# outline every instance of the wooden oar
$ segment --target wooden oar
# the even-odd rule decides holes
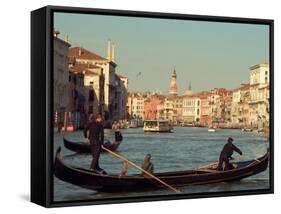
[[[160,179],[152,174],[143,169],[139,166],[126,158],[106,148],[102,145],[101,148],[109,153],[114,156],[124,161],[126,161],[133,166],[141,171],[145,174],[151,177],[159,182],[169,188],[177,193],[180,193],[180,191],[171,186]]]

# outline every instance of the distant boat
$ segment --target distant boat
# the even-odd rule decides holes
[[[129,127],[130,128],[138,128],[138,125],[137,120],[130,120]]]
[[[251,132],[254,131],[250,128],[244,128],[240,131],[245,132]]]
[[[194,127],[194,124],[190,122],[189,123],[187,122],[182,122],[181,125],[183,127]]]
[[[208,128],[208,132],[216,132],[216,129],[214,128]]]
[[[144,122],[144,126],[143,128],[144,132],[171,132],[172,128],[172,127],[167,120],[145,120]]]

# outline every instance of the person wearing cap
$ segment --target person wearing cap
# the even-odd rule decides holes
[[[218,168],[217,166],[217,170],[222,171],[222,170],[225,171],[229,169],[229,160],[232,159],[232,155],[234,151],[242,155],[242,151],[232,143],[233,141],[234,140],[230,137],[229,136],[228,141],[224,146],[220,154]],[[224,163],[224,167],[223,169],[223,165]]]
[[[90,168],[95,171],[98,171],[103,173],[104,170],[100,168],[99,163],[99,158],[101,150],[101,145],[103,144],[104,140],[104,129],[102,123],[102,117],[100,113],[93,117],[92,118],[86,126],[84,130],[84,137],[89,139],[91,147],[92,158],[92,162]]]

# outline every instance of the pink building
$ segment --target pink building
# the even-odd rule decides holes
[[[145,99],[144,106],[144,119],[148,120],[151,119],[157,119],[157,106],[162,103],[164,102],[164,97],[159,95],[154,95],[152,96],[146,100]]]

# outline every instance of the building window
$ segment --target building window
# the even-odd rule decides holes
[[[95,83],[92,81],[90,81],[90,85],[93,85]]]
[[[265,83],[268,83],[268,79],[269,78],[265,77]]]
[[[268,73],[268,71],[265,71],[265,75],[269,74]]]

